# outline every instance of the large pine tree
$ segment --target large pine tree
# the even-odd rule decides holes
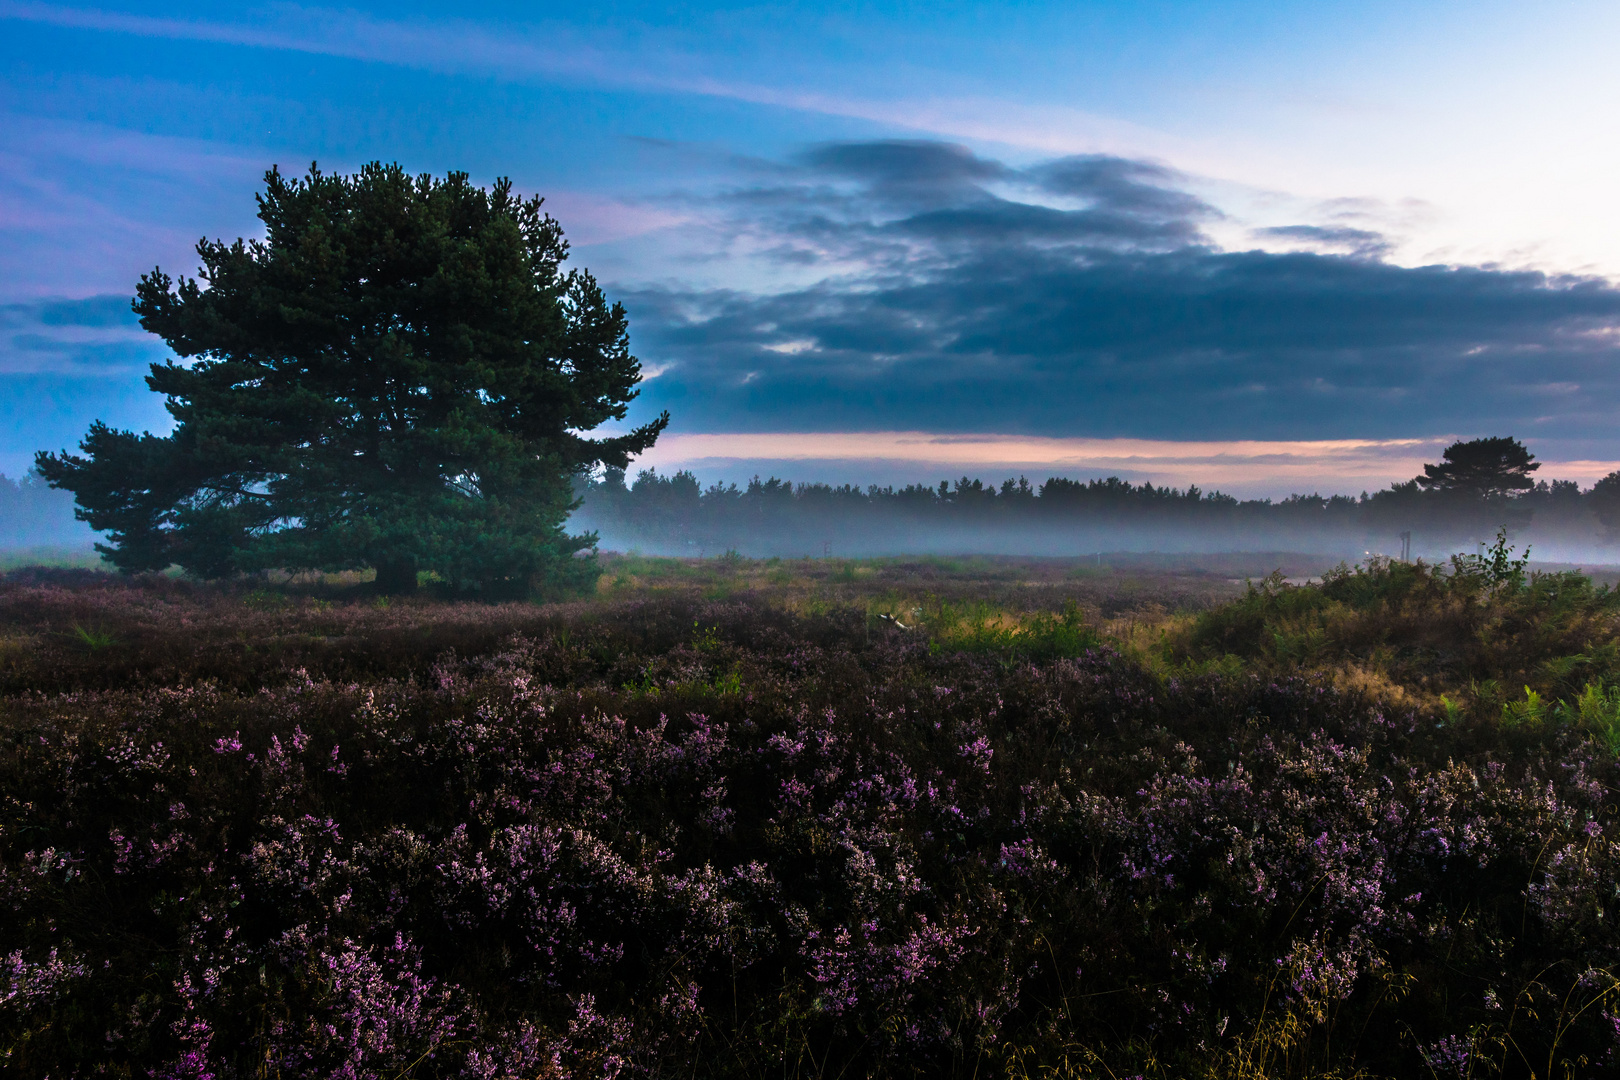
[[[598,464],[622,468],[667,426],[667,415],[615,438],[591,439],[581,434],[625,415],[641,375],[629,347],[626,315],[584,270],[563,272],[567,242],[538,199],[516,197],[505,179],[484,190],[457,172],[440,179],[374,163],[352,176],[322,174],[291,181],[272,168],[258,202],[264,240],[199,243],[200,277],[173,281],[159,269],[141,278],[133,306],[143,325],[193,364],[155,363],[147,384],[166,397],[177,426],[168,438],[92,426],[79,455],[40,453],[37,467],[53,485],[74,491],[82,518],[110,537],[100,550],[126,572],[178,565],[205,578],[270,567],[333,570],[374,566],[385,591],[408,591],[424,569],[464,587],[513,592],[541,579],[577,578],[584,569],[572,556],[593,540],[565,533],[574,476]]]

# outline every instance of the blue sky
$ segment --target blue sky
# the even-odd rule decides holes
[[[1566,475],[1590,481],[1617,465],[1620,216],[1613,204],[1620,154],[1612,113],[1620,78],[1604,49],[1620,38],[1620,9],[1595,3],[1240,3],[801,5],[261,5],[74,6],[0,2],[0,470],[16,475],[36,448],[71,445],[93,419],[160,430],[165,416],[140,377],[162,348],[132,325],[124,303],[144,269],[190,270],[197,237],[253,235],[253,195],[265,167],[348,169],[376,157],[426,172],[459,169],[545,195],[587,265],[631,308],[633,341],[650,374],[641,408],[673,411],[672,435],[647,460],[734,477],[759,468],[824,479],[878,480],[1015,469],[1116,473],[1249,491],[1352,490],[1408,474],[1413,460],[1450,435],[1517,434]]]

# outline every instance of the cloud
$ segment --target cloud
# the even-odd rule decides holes
[[[685,94],[860,121],[950,137],[1029,147],[1044,152],[1148,146],[1156,151],[1189,149],[1187,141],[1136,123],[1068,107],[1012,100],[1004,96],[866,95],[824,92],[812,84],[785,85],[717,72],[710,43],[702,33],[650,32],[646,25],[621,31],[585,30],[559,19],[489,23],[466,19],[385,19],[346,9],[281,4],[238,18],[186,19],[18,0],[0,0],[0,18],[98,32],[334,57],[451,74],[472,74],[518,81],[561,81],[642,92]]]
[[[1293,241],[1307,248],[1326,252],[1341,251],[1360,256],[1383,256],[1389,253],[1393,246],[1383,234],[1375,231],[1341,226],[1291,225],[1257,229],[1256,233],[1262,237]]]
[[[947,435],[917,431],[871,431],[867,432],[667,434],[635,464],[668,474],[686,468],[708,481],[744,483],[754,475],[786,477],[798,482],[905,484],[933,483],[965,474],[994,482],[1021,474],[1037,482],[1049,476],[1084,477],[1118,476],[1131,481],[1182,487],[1189,483],[1247,498],[1281,498],[1296,492],[1349,493],[1377,490],[1418,474],[1458,437],[1450,434],[1424,439],[1264,441],[1180,441],[1119,438],[1100,439],[994,435]],[[1589,485],[1620,467],[1620,461],[1582,459],[1554,441],[1537,441],[1532,448],[1545,467],[1540,475]]]
[[[250,157],[244,150],[198,140],[119,130],[99,124],[66,122],[12,114],[0,126],[0,296],[10,299],[118,289],[132,289],[139,274],[158,262],[171,268],[191,263],[198,233],[236,235],[259,228],[245,191],[257,182],[271,157]]]
[[[103,294],[82,298],[48,298],[0,305],[0,426],[7,434],[0,442],[0,473],[15,477],[29,470],[35,450],[76,447],[94,417],[119,427],[167,432],[173,424],[163,407],[164,399],[150,392],[143,380],[151,362],[172,356],[160,341],[139,327],[127,294]]]
[[[48,299],[0,305],[0,375],[46,374],[73,377],[115,376],[126,379],[145,372],[149,364],[169,354],[163,344],[139,326],[127,295],[106,294],[80,299]]]
[[[1437,459],[1447,439],[1397,440],[1174,442],[1162,440],[1055,438],[983,435],[948,436],[918,431],[667,435],[637,463],[667,472],[688,467],[707,478],[746,479],[755,473],[785,475],[797,480],[888,482],[934,481],[966,472],[994,478],[1022,474],[1038,481],[1052,475],[1079,476],[1117,475],[1137,482],[1184,485],[1189,482],[1247,496],[1283,495],[1295,491],[1357,491],[1382,487],[1420,472],[1423,462]]]
[[[943,143],[886,141],[820,146],[714,201],[710,209],[724,228],[754,237],[764,260],[790,258],[810,279],[786,288],[684,288],[676,284],[617,291],[630,307],[639,354],[665,369],[647,403],[669,407],[684,430],[918,430],[1190,439],[1386,438],[1465,430],[1581,438],[1608,434],[1620,399],[1620,292],[1607,280],[1474,266],[1403,267],[1383,260],[1381,235],[1332,220],[1277,227],[1270,236],[1311,250],[1222,250],[1203,231],[1219,212],[1188,192],[1180,174],[1152,163],[1087,154],[1017,168]]]

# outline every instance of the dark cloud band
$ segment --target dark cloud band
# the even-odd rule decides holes
[[[1320,249],[1306,253],[1219,250],[1202,230],[1219,212],[1186,191],[1184,178],[1161,166],[1106,157],[1075,157],[1019,169],[936,143],[889,142],[819,147],[723,205],[740,227],[771,237],[783,257],[829,269],[815,285],[777,292],[646,289],[627,294],[643,358],[668,368],[646,393],[688,430],[911,429],[1193,438],[1388,437],[1501,427],[1568,438],[1604,438],[1620,399],[1615,329],[1620,326],[1620,291],[1607,281],[1483,267],[1403,267],[1384,261],[1385,238],[1368,230],[1306,224],[1270,230],[1273,236]]]

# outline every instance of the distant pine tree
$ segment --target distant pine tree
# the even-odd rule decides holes
[[[1492,437],[1454,443],[1444,450],[1441,464],[1424,464],[1424,476],[1416,478],[1416,483],[1424,489],[1454,492],[1483,499],[1496,499],[1533,490],[1535,483],[1528,475],[1541,467],[1526,447],[1511,437]]]

